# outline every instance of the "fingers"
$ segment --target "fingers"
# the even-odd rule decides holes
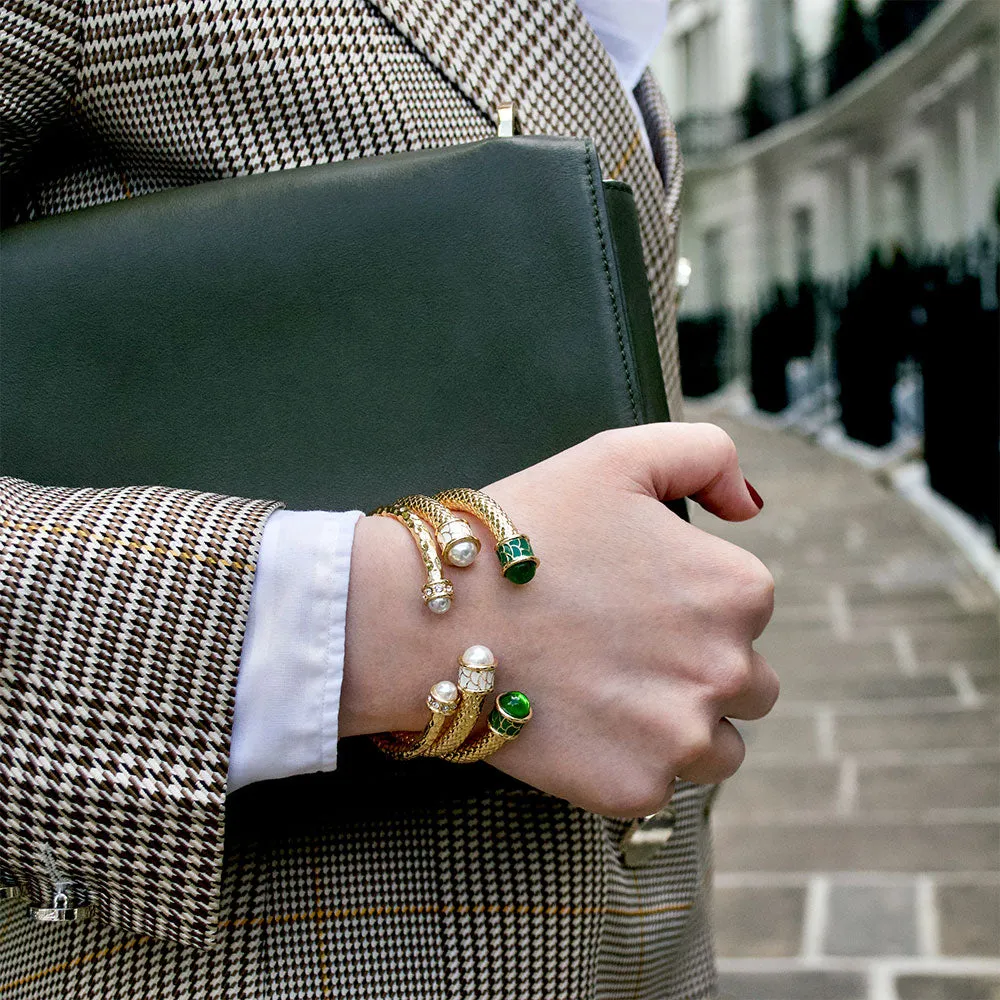
[[[746,750],[744,742],[736,728],[726,719],[721,719],[714,729],[709,749],[693,761],[683,766],[678,774],[679,778],[698,784],[716,784],[732,776],[742,764]]]
[[[709,511],[726,520],[740,521],[755,517],[760,507],[741,471],[735,446],[728,434],[720,428],[710,424],[660,423],[608,432],[631,478],[645,491],[663,501],[690,496]]]
[[[749,661],[749,674],[745,689],[735,697],[731,698],[721,707],[726,716],[742,720],[754,720],[762,718],[770,712],[778,698],[780,683],[778,676],[763,657],[755,651],[751,650]]]

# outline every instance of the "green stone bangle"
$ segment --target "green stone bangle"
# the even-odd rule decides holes
[[[488,728],[485,734],[478,739],[444,756],[444,759],[454,763],[472,763],[486,759],[498,750],[506,743],[516,738],[532,715],[532,709],[528,697],[521,692],[511,691],[500,695],[488,718]]]
[[[496,551],[501,567],[501,571],[504,577],[513,583],[520,585],[526,584],[534,577],[539,561],[534,553],[529,540],[524,534],[501,540],[496,547]]]
[[[512,583],[520,585],[528,583],[534,576],[540,561],[533,551],[529,539],[517,529],[502,507],[488,495],[480,491],[467,488],[458,488],[443,491],[437,495],[436,500],[448,508],[473,514],[487,526],[494,538],[502,575]]]

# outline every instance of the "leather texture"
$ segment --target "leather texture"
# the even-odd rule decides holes
[[[0,470],[39,483],[98,486],[153,483],[240,496],[280,496],[291,509],[371,507],[404,493],[489,483],[603,429],[667,416],[634,206],[624,185],[612,185],[610,216],[593,143],[578,139],[521,136],[214,182],[30,223],[4,232],[3,365],[0,375]]]

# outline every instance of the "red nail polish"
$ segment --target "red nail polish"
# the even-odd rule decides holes
[[[754,487],[745,479],[744,481],[749,494],[759,510],[763,508],[764,502]]]

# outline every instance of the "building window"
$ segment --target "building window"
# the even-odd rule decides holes
[[[708,112],[716,109],[718,102],[718,78],[717,19],[713,17],[704,20],[689,31],[680,36],[680,57],[682,72],[682,106],[686,114]]]

